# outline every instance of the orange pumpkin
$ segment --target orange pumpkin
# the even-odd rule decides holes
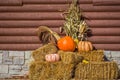
[[[74,41],[70,36],[66,36],[64,37],[59,39],[57,43],[57,45],[60,50],[67,51],[74,51],[76,46]]]
[[[45,56],[45,60],[49,62],[53,62],[58,61],[60,60],[60,56],[57,54],[48,54],[46,55]]]
[[[91,42],[89,41],[80,41],[78,44],[78,51],[83,51],[87,52],[93,50],[93,47]]]

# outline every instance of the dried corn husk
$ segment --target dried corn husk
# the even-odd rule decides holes
[[[65,21],[64,25],[61,29],[60,27],[61,32],[64,32],[61,30],[64,30],[67,36],[71,36],[73,39],[82,40],[86,40],[88,28],[87,24],[86,24],[84,19],[83,19],[81,10],[79,8],[78,3],[77,5],[78,0],[73,0],[72,3],[69,8],[67,12],[64,13]]]

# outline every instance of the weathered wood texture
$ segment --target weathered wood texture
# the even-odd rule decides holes
[[[64,16],[62,15],[64,11],[68,9],[69,5],[69,2],[70,4],[72,0],[4,0],[0,0],[0,49],[3,50],[33,50],[41,46],[41,43],[38,38],[36,32],[36,28],[42,25],[48,26],[54,31],[58,32],[61,36],[65,35],[64,33],[62,34],[60,33],[59,28],[59,27],[63,25],[64,21]],[[119,50],[120,52],[120,1],[118,0],[79,0],[79,4],[80,8],[83,12],[82,14],[85,18],[87,23],[91,29],[91,33],[89,33],[89,35],[88,39],[93,42],[94,46],[98,49],[113,50]]]
[[[22,6],[22,0],[0,0],[0,6]]]

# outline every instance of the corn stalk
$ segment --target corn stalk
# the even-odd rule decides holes
[[[72,3],[69,8],[67,12],[64,13],[65,21],[64,26],[62,27],[65,32],[66,35],[69,36],[70,36],[74,39],[82,40],[86,40],[87,35],[86,31],[87,33],[88,27],[85,22],[82,16],[82,12],[80,11],[78,6],[77,3],[78,0],[73,0]]]

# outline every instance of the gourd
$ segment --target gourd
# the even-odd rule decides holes
[[[60,58],[59,54],[49,54],[45,55],[45,60],[48,62],[55,62],[60,60]]]
[[[36,29],[38,30],[36,30],[40,41],[44,44],[52,43],[56,45],[57,41],[60,37],[61,36],[57,35],[59,34],[53,31],[47,26],[41,26]]]
[[[93,50],[93,47],[91,42],[89,41],[79,41],[78,46],[78,51],[83,51],[87,52]]]
[[[74,51],[76,46],[74,41],[70,36],[66,36],[64,37],[59,39],[57,43],[57,45],[60,50],[67,51]]]

